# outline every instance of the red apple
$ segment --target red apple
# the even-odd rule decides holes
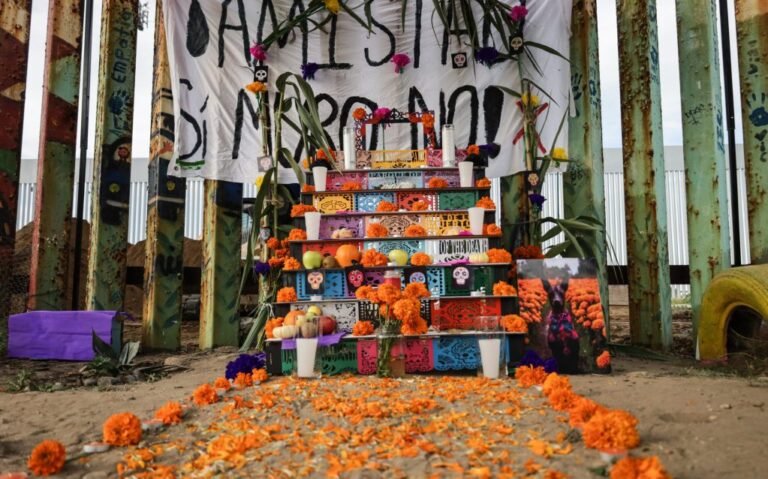
[[[336,328],[336,322],[334,318],[330,316],[321,316],[319,319],[319,323],[320,329],[323,335],[329,335],[334,333]]]

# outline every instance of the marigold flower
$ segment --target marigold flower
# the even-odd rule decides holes
[[[294,302],[298,300],[295,288],[291,287],[284,287],[277,291],[277,302],[283,303]]]
[[[513,251],[513,255],[515,259],[544,259],[545,257],[540,247],[536,245],[525,245],[517,247]]]
[[[553,160],[560,161],[566,161],[568,160],[568,156],[566,151],[565,148],[559,147],[557,147],[552,150],[552,154],[551,155]]]
[[[274,237],[270,237],[266,242],[267,247],[270,249],[274,250],[280,247],[280,243],[278,239]]]
[[[374,288],[367,285],[363,285],[358,288],[355,292],[355,297],[360,300],[366,300],[377,303],[379,301],[378,296]]]
[[[392,311],[396,319],[400,320],[404,323],[408,322],[409,323],[415,322],[420,315],[421,306],[421,302],[416,298],[405,297],[396,301],[393,305]]]
[[[502,233],[502,228],[495,224],[487,224],[485,225],[484,226],[484,232],[486,235],[493,236],[500,236]]]
[[[629,456],[621,459],[614,464],[610,473],[610,479],[671,479],[671,477],[665,469],[657,456],[643,457],[630,457]]]
[[[487,252],[490,263],[512,263],[512,255],[506,250],[499,248],[492,248]]]
[[[518,366],[515,371],[515,378],[519,387],[528,388],[535,385],[540,385],[545,381],[547,374],[543,367],[525,366]]]
[[[267,320],[265,327],[265,333],[267,338],[270,339],[274,338],[273,332],[274,328],[279,327],[283,325],[284,317],[277,317],[273,319]]]
[[[366,229],[366,236],[370,238],[375,238],[388,237],[389,233],[388,229],[383,225],[379,223],[370,223]]]
[[[476,206],[476,207],[480,207],[489,210],[496,209],[496,205],[495,204],[491,199],[490,197],[486,196],[484,196],[477,201]]]
[[[361,182],[353,180],[349,181],[346,181],[340,186],[340,190],[345,191],[355,191],[362,190],[362,186]]]
[[[267,49],[265,45],[258,43],[254,43],[250,48],[250,53],[254,60],[261,61],[267,61]]]
[[[609,351],[605,350],[596,358],[596,363],[599,368],[603,369],[608,367],[611,363],[611,357]]]
[[[42,440],[32,451],[27,463],[28,467],[35,475],[42,476],[47,476],[55,474],[62,470],[66,461],[66,452],[64,447],[60,442],[53,440]]]
[[[421,120],[424,130],[428,131],[434,129],[434,115],[430,113],[423,113],[421,116]]]
[[[267,85],[264,83],[256,81],[249,84],[245,86],[246,89],[251,92],[255,94],[266,92],[268,89]]]
[[[353,117],[356,121],[360,121],[364,120],[367,115],[367,114],[364,108],[356,108],[353,112]]]
[[[113,446],[122,446],[135,445],[140,442],[142,435],[141,421],[138,417],[131,413],[126,412],[114,414],[105,421],[102,429],[104,442]],[[214,396],[216,391],[213,391]]]
[[[491,186],[491,180],[487,178],[483,178],[476,181],[476,187],[481,188],[487,188]]]
[[[254,383],[260,383],[264,382],[268,380],[268,374],[266,370],[267,369],[261,368],[259,369],[254,369],[251,375]]]
[[[586,446],[595,449],[608,452],[617,451],[625,451],[636,447],[641,443],[636,427],[638,421],[630,412],[619,410],[609,410],[596,413],[583,427],[582,436]]]
[[[201,385],[194,390],[192,398],[194,403],[198,406],[203,406],[213,404],[217,402],[219,398],[215,388],[210,385],[206,383]]]
[[[252,375],[248,373],[239,372],[235,378],[233,382],[234,386],[238,389],[243,389],[252,386],[253,382],[252,381]]]
[[[377,294],[380,301],[391,306],[401,298],[401,292],[399,288],[391,284],[385,283],[379,286],[377,290]]]
[[[538,96],[536,95],[530,95],[530,94],[526,92],[521,97],[521,101],[524,106],[530,106],[535,108],[536,107],[540,104],[540,100]]]
[[[222,389],[227,391],[231,389],[231,384],[227,378],[225,377],[218,377],[214,382],[214,388],[218,390]]]
[[[426,229],[422,226],[417,224],[412,224],[407,227],[404,232],[404,237],[426,237],[427,233]]]
[[[515,288],[511,285],[505,281],[499,281],[493,285],[493,296],[517,296],[517,292]]]
[[[385,200],[379,202],[376,208],[376,212],[394,212],[398,211],[398,206],[393,203]]]
[[[418,253],[414,253],[410,260],[411,265],[416,266],[426,266],[432,264],[432,260],[431,256],[425,253],[421,252],[416,252]]]
[[[373,249],[371,249],[363,252],[361,260],[361,264],[366,267],[381,266],[385,266],[388,264],[388,260],[387,256]]]
[[[607,409],[592,400],[584,397],[579,397],[568,411],[569,415],[569,425],[573,428],[580,428],[594,416],[598,412],[603,412]]]
[[[427,187],[431,189],[439,189],[446,188],[448,187],[448,183],[445,179],[438,177],[432,177],[427,183]]]
[[[528,334],[528,325],[526,321],[520,316],[515,314],[511,314],[502,316],[500,323],[503,328],[508,332],[515,333],[521,333]]]
[[[352,335],[357,336],[365,336],[370,335],[374,333],[374,327],[372,322],[368,321],[357,321],[354,325],[352,331]]]
[[[570,382],[568,377],[559,375],[556,373],[550,373],[547,377],[543,384],[542,390],[544,394],[548,396],[556,390],[562,389],[566,389],[571,390]]]
[[[405,287],[403,292],[403,296],[410,298],[420,299],[427,298],[431,297],[431,294],[424,283],[414,282],[415,283],[410,283]]]
[[[316,212],[317,210],[313,205],[297,204],[292,206],[291,213],[290,212],[291,217],[296,217],[303,216],[307,212]]]
[[[561,411],[566,411],[575,405],[579,396],[569,389],[557,389],[547,396],[550,405],[554,410]]]
[[[411,211],[424,211],[428,210],[429,206],[429,202],[422,200],[417,200],[411,204]]]
[[[596,330],[601,330],[605,327],[604,320],[600,318],[599,318],[594,321],[593,321],[591,325],[591,329]]]
[[[182,419],[183,411],[181,404],[176,401],[169,401],[155,412],[155,419],[162,421],[166,425],[172,425],[181,423]],[[228,380],[226,385],[229,385]],[[224,379],[223,377],[218,379]]]
[[[328,158],[324,149],[321,148],[316,150],[315,155],[316,160],[328,160]],[[335,159],[335,151],[331,149],[328,149],[329,153],[330,153],[332,158]]]
[[[285,262],[285,258],[269,258],[268,263],[271,268],[275,268],[277,269],[282,268]]]
[[[334,14],[338,14],[338,13],[340,9],[340,1],[338,0],[324,0],[325,6],[325,8]]]
[[[316,191],[315,185],[305,184],[302,187],[302,192],[305,193],[312,193]]]
[[[479,155],[480,153],[480,148],[478,145],[474,144],[473,145],[469,145],[466,150],[466,154],[469,155]]]
[[[288,257],[287,259],[286,257],[283,267],[283,269],[287,271],[295,271],[300,269],[301,265],[299,261],[292,257]]]
[[[425,320],[421,316],[417,316],[416,318],[411,321],[405,322],[401,325],[401,334],[406,335],[417,335],[426,334],[428,330],[428,326]]]
[[[288,240],[294,241],[299,240],[305,240],[307,239],[307,235],[306,231],[300,228],[294,228],[292,229],[291,229],[288,236]]]

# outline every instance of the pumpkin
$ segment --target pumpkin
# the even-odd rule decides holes
[[[472,253],[470,254],[469,255],[469,262],[474,264],[479,263],[488,263],[489,259],[488,254],[486,253]]]
[[[284,317],[283,326],[290,326],[295,325],[297,320],[299,316],[302,316],[306,314],[303,310],[295,310],[290,312]]]
[[[339,264],[343,267],[347,267],[351,266],[355,262],[359,262],[361,257],[361,253],[355,245],[346,244],[341,246],[337,249],[335,257]]]

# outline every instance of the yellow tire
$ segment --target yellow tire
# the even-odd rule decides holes
[[[702,299],[698,332],[698,357],[702,360],[722,360],[727,358],[728,350],[728,334],[730,323],[737,318],[742,322],[748,323],[747,329],[754,331],[760,327],[760,321],[768,320],[768,265],[754,265],[731,269],[718,274],[710,283]]]

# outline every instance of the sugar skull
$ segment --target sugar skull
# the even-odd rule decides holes
[[[455,268],[453,272],[453,276],[454,284],[460,287],[464,287],[468,286],[469,279],[470,275],[470,272],[468,268],[461,266]]]
[[[411,274],[409,279],[409,283],[426,283],[427,279],[426,280],[426,276],[422,271],[418,271]]]
[[[322,286],[324,282],[324,274],[321,272],[314,271],[308,273],[307,277],[307,281],[312,291],[322,291]]]
[[[353,287],[358,288],[363,285],[364,277],[364,273],[360,270],[354,270],[349,272],[349,282]]]

